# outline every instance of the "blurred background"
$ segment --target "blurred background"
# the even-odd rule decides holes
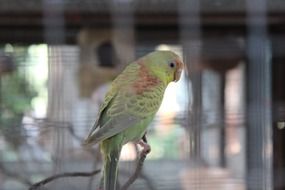
[[[28,189],[31,184],[57,173],[78,171],[87,172],[101,167],[100,152],[96,146],[91,150],[85,150],[80,145],[96,118],[98,108],[110,83],[125,66],[137,58],[155,50],[172,50],[182,57],[187,66],[181,80],[177,83],[169,85],[161,107],[149,129],[148,137],[152,150],[145,162],[142,173],[130,189],[137,190],[279,190],[285,189],[285,38],[285,1],[281,0],[154,0],[137,1],[133,0],[28,0],[1,0],[0,5],[0,190],[17,190]],[[96,189],[100,175],[89,178],[63,178],[50,183],[40,189],[52,189],[87,190]],[[127,144],[122,151],[120,167],[120,184],[124,183],[134,170],[138,151],[133,144]]]

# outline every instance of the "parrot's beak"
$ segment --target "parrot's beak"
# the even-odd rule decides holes
[[[180,69],[175,72],[174,80],[175,82],[179,81],[180,77],[181,77],[182,69]]]
[[[178,59],[177,61],[176,59],[177,66],[177,70],[175,72],[174,76],[174,80],[175,82],[179,81],[180,77],[181,77],[181,73],[182,73],[184,67],[184,63]]]

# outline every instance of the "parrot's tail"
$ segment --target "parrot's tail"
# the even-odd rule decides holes
[[[116,190],[117,181],[118,165],[121,149],[117,150],[113,150],[108,156],[106,155],[104,166],[104,190]]]

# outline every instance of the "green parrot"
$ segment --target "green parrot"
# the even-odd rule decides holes
[[[100,142],[100,147],[103,157],[104,164],[103,175],[103,184],[104,190],[116,190],[116,185],[119,159],[121,150],[123,145],[131,141],[140,144],[146,151],[150,151],[150,146],[146,143],[145,135],[147,127],[153,119],[161,104],[166,87],[171,81],[179,81],[184,64],[178,55],[170,51],[155,51],[142,57],[128,65],[122,73],[112,82],[111,87],[107,93],[104,101],[101,106],[97,119],[94,125],[91,129],[83,145],[90,146]]]

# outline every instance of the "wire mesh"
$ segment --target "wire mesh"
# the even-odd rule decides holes
[[[175,85],[171,84],[164,95],[164,100],[148,131],[149,142],[153,150],[145,162],[142,173],[129,189],[210,190],[234,190],[273,189],[272,158],[273,151],[271,127],[272,123],[271,100],[271,66],[273,50],[268,29],[269,25],[268,10],[274,7],[269,2],[256,0],[246,1],[237,0],[230,3],[226,1],[189,0],[169,1],[152,0],[144,1],[123,0],[97,1],[82,1],[44,0],[40,2],[35,1],[22,7],[26,10],[25,14],[8,3],[0,8],[7,11],[0,15],[0,26],[3,30],[0,36],[6,35],[7,39],[0,37],[0,152],[0,189],[7,190],[26,189],[36,182],[46,177],[65,172],[88,172],[101,168],[102,160],[98,144],[91,149],[85,149],[80,145],[96,119],[99,107],[103,100],[111,81],[133,60],[155,50],[172,50],[182,57],[186,65],[181,81]],[[93,177],[66,178],[57,180],[45,185],[40,189],[96,189],[100,182],[100,174]],[[138,149],[130,142],[122,150],[119,174],[119,185],[123,184],[135,169],[135,161],[138,157]],[[6,32],[7,26],[24,31],[38,31],[34,38],[26,33],[18,35],[19,43]],[[31,19],[31,23],[20,20],[15,25],[7,23],[5,15],[17,18],[22,14]],[[107,59],[102,59],[101,50],[106,52]]]

